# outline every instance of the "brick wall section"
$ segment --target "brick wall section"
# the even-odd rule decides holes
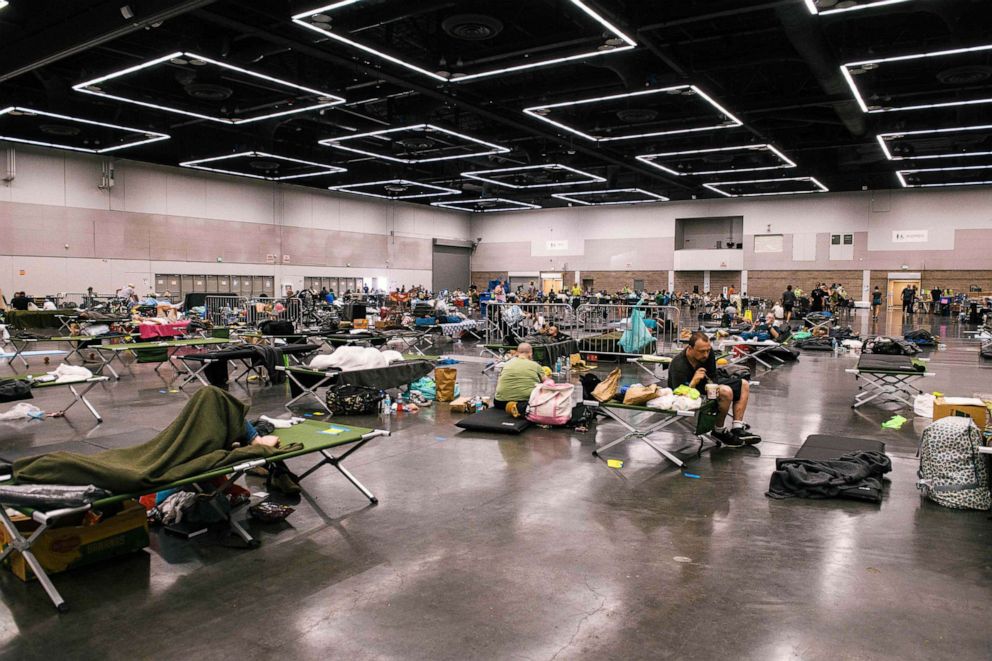
[[[741,292],[741,273],[738,271],[710,271],[710,291],[714,293],[721,292],[723,288],[733,286],[737,292]]]
[[[482,271],[484,272],[473,271],[471,274],[471,283],[475,285],[480,291],[484,291],[488,287],[488,283],[492,280],[500,279],[507,280],[507,272],[503,271],[504,272]]]
[[[985,292],[992,292],[992,271],[978,271],[974,270],[950,271],[933,270],[922,272],[922,287],[928,291],[935,286],[945,289],[949,288],[959,293],[968,293],[970,285],[977,285]]]
[[[699,293],[703,293],[704,275],[703,271],[675,271],[674,278],[675,291],[688,292],[692,292],[694,286],[698,286]]]
[[[796,271],[765,271],[749,270],[747,293],[751,296],[778,300],[788,283],[808,293],[817,282],[838,283],[843,285],[849,294],[856,297],[860,296],[860,292],[862,280],[862,271],[834,271],[818,270]]]
[[[651,291],[666,290],[668,285],[668,271],[581,271],[579,277],[583,280],[592,279],[595,290],[605,290],[609,292],[615,292],[627,287],[632,288],[635,280],[643,280],[645,289]],[[570,286],[574,280],[574,271],[565,274],[565,282]]]

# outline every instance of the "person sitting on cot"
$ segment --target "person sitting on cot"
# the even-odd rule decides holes
[[[703,332],[697,331],[692,333],[686,343],[686,348],[673,359],[669,367],[668,386],[673,389],[686,385],[697,390],[704,396],[707,384],[714,384],[718,386],[717,394],[718,410],[716,421],[716,428],[711,434],[724,445],[735,447],[760,443],[762,438],[752,432],[744,422],[744,418],[749,398],[749,381],[737,378],[728,379],[723,383],[718,379],[716,363],[709,338]],[[727,424],[728,420],[732,421],[728,429]],[[732,408],[732,416],[728,415]]]
[[[543,367],[533,360],[533,349],[529,343],[524,342],[518,345],[514,357],[505,364],[498,379],[494,400],[494,407],[508,411],[513,417],[522,417],[526,414],[528,402],[533,389],[545,379],[546,374]]]

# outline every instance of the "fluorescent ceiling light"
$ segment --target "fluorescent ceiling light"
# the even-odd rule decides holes
[[[74,85],[72,89],[81,92],[156,109],[227,124],[243,124],[293,114],[321,109],[344,103],[345,99],[327,92],[303,86],[189,52],[174,52],[152,60]],[[101,88],[100,84],[167,62],[179,58],[208,63],[235,72],[284,87],[294,91],[318,96],[322,101],[316,104],[270,113],[256,117],[234,119],[212,116],[186,110],[161,105],[108,93]]]
[[[695,85],[681,85],[677,86],[607,96],[590,98],[525,108],[523,112],[535,118],[592,141],[605,142],[694,132],[737,127],[744,123]],[[674,94],[687,91],[699,96],[712,106],[718,112],[726,116],[729,121],[707,126],[693,128],[640,133],[621,136],[604,137],[591,135],[545,116],[552,110],[558,108],[604,103],[617,100],[634,98],[657,94]]]
[[[282,181],[301,178],[346,172],[345,168],[307,161],[268,153],[251,151],[183,162],[178,165],[182,167],[273,181]],[[242,157],[253,158],[262,158],[287,162],[299,165],[316,167],[320,171],[284,176],[268,176],[209,166],[204,165]]]
[[[651,192],[636,188],[627,188],[623,189],[615,189],[561,193],[553,194],[552,197],[582,205],[593,206],[632,204],[652,203],[660,201],[668,201],[669,198]],[[620,193],[629,193],[633,195],[642,195],[647,198],[602,202],[595,202],[587,201],[581,198],[586,196],[616,194]]]
[[[728,197],[739,197],[801,194],[823,192],[828,192],[828,189],[823,184],[813,177],[791,177],[787,178],[778,178],[751,180],[734,181],[710,183],[702,184],[707,188],[721,195]],[[811,183],[816,190],[747,193],[733,194],[720,189],[720,188],[734,185],[755,184],[774,182],[785,182],[787,181],[803,181]]]
[[[919,188],[932,187],[966,186],[971,185],[985,185],[992,184],[992,165],[978,165],[976,166],[969,166],[938,168],[932,168],[901,170],[897,171],[896,175],[903,188],[917,187]],[[990,180],[934,183],[911,183],[906,180],[906,175],[922,173],[945,172],[976,171],[974,170],[988,170],[990,175]]]
[[[582,0],[567,0],[595,21],[607,32],[623,41],[624,45],[607,50],[595,50],[563,57],[544,59],[535,59],[523,64],[489,70],[467,75],[444,75],[428,70],[333,31],[330,23],[321,22],[317,23],[311,22],[309,18],[319,14],[332,15],[333,10],[356,4],[365,0],[343,0],[294,15],[291,20],[296,24],[361,50],[374,56],[404,67],[442,82],[466,82],[508,73],[549,66],[565,62],[621,52],[635,48],[636,42],[592,9]]]
[[[853,70],[868,68],[875,69],[879,64],[929,58],[944,57],[954,55],[992,50],[992,44],[980,46],[947,50],[868,60],[846,63],[841,65],[841,71],[862,111],[868,113],[915,110],[992,103],[992,98],[986,98],[895,107],[887,107],[869,106],[866,102],[855,82]]]
[[[532,204],[501,198],[482,198],[471,200],[461,200],[438,202],[431,202],[432,206],[437,206],[462,211],[470,211],[479,213],[509,211],[532,209],[538,209],[543,208],[539,205]],[[480,204],[484,206],[481,208],[477,208]]]
[[[128,133],[136,133],[142,136],[134,141],[108,147],[95,149],[10,136],[0,135],[0,140],[23,143],[89,153],[104,153],[137,146],[168,139],[171,137],[167,134],[130,127],[63,115],[22,107],[13,106],[0,109],[0,116],[9,115],[14,116],[18,113],[48,117],[70,122],[124,131]]]
[[[560,164],[547,164],[496,169],[461,173],[462,176],[514,189],[541,188],[606,182],[605,178]],[[570,172],[585,178],[580,180],[560,182],[521,185],[516,185],[482,175],[508,174],[529,171],[541,170],[552,171],[561,170]]]
[[[772,145],[768,144],[738,146],[707,149],[661,153],[640,155],[635,157],[639,160],[658,169],[677,176],[693,176],[768,170],[796,167],[795,163]],[[683,156],[695,157],[704,154],[735,151],[744,153],[758,151],[768,151],[780,159],[781,163],[776,165],[745,168],[735,168],[700,171],[679,171],[656,162],[655,159],[668,159],[672,157]],[[675,159],[679,160],[691,160],[689,159]]]
[[[858,4],[855,4],[846,6],[821,9],[817,7],[814,0],[805,0],[806,5],[811,14],[828,15],[847,12],[862,10],[903,3],[911,0],[883,0],[863,1]]]
[[[371,132],[320,140],[319,144],[373,157],[408,164],[424,163],[473,157],[494,154],[509,153],[510,149],[469,136],[429,124],[414,125],[380,130]],[[405,159],[378,152],[343,145],[344,142],[368,138],[379,138],[384,144],[388,144],[388,136],[400,132],[443,133],[483,147],[486,150],[469,153],[425,158]]]
[[[460,190],[448,188],[405,180],[386,180],[380,181],[334,186],[328,190],[350,193],[358,195],[397,200],[460,194]],[[359,189],[363,188],[384,187],[389,186],[417,188],[426,192],[411,194],[400,194],[394,195],[377,193]],[[397,190],[398,194],[404,192]]]
[[[909,160],[979,156],[992,155],[992,151],[981,151],[901,156],[892,154],[887,142],[889,140],[896,140],[913,136],[936,136],[951,133],[966,133],[972,131],[982,131],[988,133],[992,132],[992,125],[980,125],[938,129],[883,133],[875,136],[883,152],[888,160]]]

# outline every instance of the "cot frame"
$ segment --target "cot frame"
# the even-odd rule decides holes
[[[923,371],[881,370],[868,370],[857,368],[849,368],[844,372],[855,375],[858,389],[854,396],[852,408],[856,409],[880,397],[888,401],[897,401],[906,406],[913,407],[914,403],[912,399],[924,391],[911,384],[918,379],[935,376],[934,372]]]

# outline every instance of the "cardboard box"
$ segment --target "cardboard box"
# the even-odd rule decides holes
[[[465,413],[472,412],[473,410],[470,403],[473,398],[467,397],[459,397],[450,402],[450,409],[452,412]],[[490,408],[491,404],[488,398],[482,398],[482,402],[486,408]]]
[[[970,417],[981,431],[985,428],[988,416],[988,410],[985,404],[981,399],[975,398],[953,397],[937,397],[934,403],[934,411],[933,420],[951,416]]]
[[[354,319],[352,323],[355,329],[368,329],[368,319]]]
[[[143,549],[150,544],[146,508],[136,501],[132,500],[124,502],[124,507],[118,514],[91,525],[71,525],[49,528],[40,536],[31,549],[47,573],[53,574]],[[7,558],[6,565],[22,582],[36,578],[21,554],[15,551]],[[34,520],[23,516],[11,517],[18,530],[26,537],[39,526]],[[7,529],[0,527],[2,543],[8,544],[10,540]]]

